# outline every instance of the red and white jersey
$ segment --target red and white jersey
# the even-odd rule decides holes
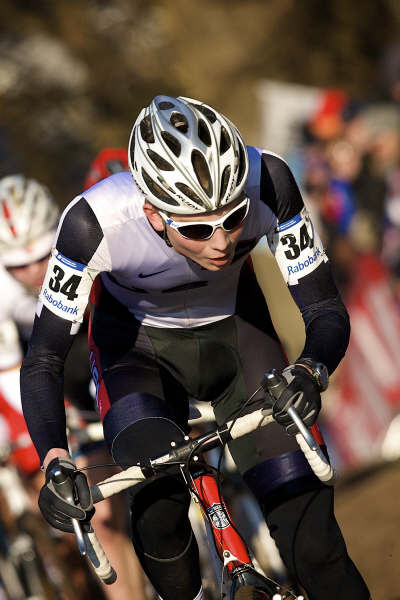
[[[23,357],[23,351],[20,338],[28,339],[32,328],[35,312],[36,298],[25,289],[4,267],[0,265],[0,287],[3,292],[0,297],[0,445],[15,445],[11,459],[26,473],[32,473],[39,468],[38,458],[27,431],[21,405],[19,368]]]

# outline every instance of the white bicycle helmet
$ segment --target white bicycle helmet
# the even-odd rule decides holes
[[[11,175],[0,179],[0,262],[7,267],[20,266],[31,263],[44,257],[50,252],[55,236],[59,214],[58,208],[46,188],[34,180],[21,175]]]
[[[161,95],[154,98],[150,106],[142,109],[132,129],[128,148],[129,164],[135,181],[146,197],[154,206],[170,213],[183,214],[196,214],[215,210],[231,202],[240,196],[246,183],[249,167],[246,147],[238,130],[228,119],[210,107],[198,101],[182,97],[177,98]]]

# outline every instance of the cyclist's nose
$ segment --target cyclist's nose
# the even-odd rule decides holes
[[[230,244],[229,236],[229,232],[226,232],[222,227],[218,227],[215,231],[210,241],[213,249],[222,252],[226,251]]]

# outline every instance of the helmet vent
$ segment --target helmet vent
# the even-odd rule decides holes
[[[207,107],[203,105],[201,105],[193,104],[193,106],[203,114],[208,120],[211,124],[215,123],[217,119],[217,118],[214,112]]]
[[[172,152],[173,152],[175,156],[179,157],[179,156],[181,152],[181,145],[179,141],[173,135],[168,132],[162,130],[161,135],[164,141]]]
[[[144,141],[148,143],[154,143],[155,140],[150,115],[144,117],[140,123],[140,129],[141,135]]]
[[[221,128],[220,149],[220,153],[221,155],[225,153],[230,147],[231,146],[231,142],[227,131],[225,127],[222,126]]]
[[[163,101],[159,103],[157,105],[160,110],[165,110],[174,108],[174,104],[168,101]]]
[[[189,127],[187,119],[184,115],[180,113],[174,112],[171,116],[170,121],[172,125],[182,133],[187,133]]]
[[[211,140],[210,133],[206,124],[204,120],[203,119],[199,119],[198,126],[198,134],[199,138],[203,143],[209,147],[211,146]]]
[[[200,184],[203,189],[207,195],[211,198],[213,193],[213,186],[208,166],[206,161],[202,153],[197,150],[193,150],[191,156],[192,163],[195,173]]]
[[[228,164],[224,169],[221,180],[220,201],[224,198],[228,185],[230,177],[231,172],[231,168]]]
[[[131,164],[134,164],[135,162],[134,158],[135,146],[135,131],[134,133],[131,137],[131,141],[129,150],[130,152]]]
[[[244,151],[243,147],[241,143],[238,143],[239,147],[238,168],[238,172],[236,184],[237,186],[242,181],[245,171],[246,163]]]
[[[195,202],[203,206],[203,202],[201,200],[190,187],[183,183],[179,182],[175,184],[178,189],[183,193],[190,199]]]
[[[158,168],[161,170],[166,171],[173,171],[174,169],[173,165],[172,165],[157,153],[150,149],[147,149],[147,153],[150,158],[156,166]]]
[[[168,194],[157,184],[153,181],[142,167],[141,171],[143,179],[145,183],[151,194],[152,194],[156,197],[161,201],[171,205],[176,206],[180,204]]]

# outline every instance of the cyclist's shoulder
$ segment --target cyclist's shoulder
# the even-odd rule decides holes
[[[82,194],[93,202],[105,202],[114,200],[121,197],[126,197],[130,198],[139,192],[134,180],[130,172],[125,171],[119,172],[103,179],[88,189]]]
[[[142,214],[141,209],[144,199],[143,195],[136,185],[130,173],[126,172],[119,172],[99,182],[73,199],[64,211],[61,220],[62,226],[79,231],[91,229],[103,230],[126,221]]]
[[[248,179],[246,185],[246,191],[250,198],[275,212],[275,202],[271,202],[272,199],[276,199],[277,196],[286,197],[292,178],[290,170],[285,160],[277,154],[262,147],[247,146],[249,161],[249,170]]]
[[[261,178],[261,169],[268,171],[268,172],[272,178],[280,174],[284,174],[290,172],[290,169],[287,162],[283,157],[276,153],[263,147],[247,146],[247,148],[249,159],[249,177],[253,177],[255,173],[259,173],[259,178]]]
[[[299,212],[303,207],[303,203],[302,198],[294,177],[288,164],[282,156],[264,148],[258,147],[248,147],[249,162],[250,166],[247,187],[248,193],[250,197],[260,201],[260,203],[270,209],[280,220],[292,217]]]

